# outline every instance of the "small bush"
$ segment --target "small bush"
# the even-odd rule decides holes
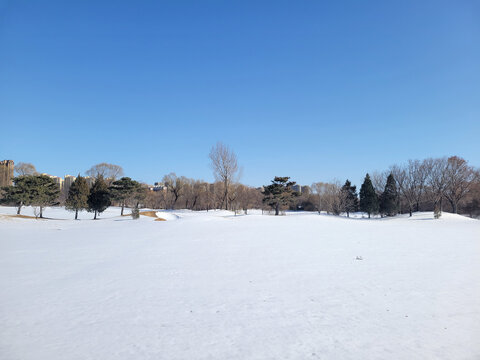
[[[131,215],[133,219],[139,219],[140,216],[140,212],[138,208],[133,208],[132,211]]]

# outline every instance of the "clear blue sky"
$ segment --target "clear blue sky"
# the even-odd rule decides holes
[[[350,178],[358,185],[367,171],[380,170],[409,159],[453,155],[465,157],[473,165],[480,166],[480,1],[474,1],[221,1],[0,1],[0,158],[34,163],[38,170],[57,175],[82,173],[95,163],[110,162],[123,166],[127,176],[151,183],[172,171],[185,176],[212,180],[207,152],[219,140],[234,148],[244,169],[242,182],[252,185],[267,184],[275,175],[290,176],[300,184]]]

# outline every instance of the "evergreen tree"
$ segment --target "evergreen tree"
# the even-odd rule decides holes
[[[344,207],[343,211],[347,213],[347,217],[349,217],[350,212],[353,212],[358,211],[358,198],[356,190],[356,186],[352,186],[350,181],[347,179],[345,183],[341,189],[341,195],[344,201],[343,200]]]
[[[38,206],[40,209],[40,218],[43,218],[43,211],[44,207],[49,206],[57,205],[59,204],[58,200],[60,195],[60,190],[59,186],[53,179],[48,176],[44,175],[35,175],[30,177],[32,187],[30,192],[31,196],[30,201],[30,205],[34,206]]]
[[[281,206],[289,205],[293,202],[295,197],[299,195],[298,193],[292,190],[292,188],[296,183],[292,181],[289,181],[289,177],[275,177],[271,184],[264,187],[263,196],[264,194],[263,202],[275,209],[275,215],[279,215],[279,211]]]
[[[99,175],[96,179],[90,191],[87,202],[88,206],[88,211],[94,212],[94,219],[97,219],[97,214],[101,213],[108,208],[111,204],[111,198],[108,189],[107,185],[104,180],[103,176]]]
[[[14,178],[13,181],[14,185],[8,186],[2,188],[4,194],[3,195],[2,203],[5,204],[14,205],[17,209],[17,215],[19,215],[23,206],[29,206],[34,196],[33,175],[22,175]]]
[[[128,200],[134,197],[141,187],[141,184],[135,181],[128,177],[123,177],[118,180],[113,182],[109,189],[113,200],[119,202],[121,206],[121,215],[123,215],[124,209]]]
[[[132,209],[131,216],[134,219],[139,219],[140,216],[140,212],[138,207],[136,206]]]
[[[367,212],[369,219],[372,213],[373,214],[377,213],[379,208],[377,196],[369,175],[370,174],[366,174],[365,180],[361,187],[360,192],[360,207],[361,211]]]
[[[65,205],[66,210],[75,211],[75,221],[78,217],[78,211],[84,210],[88,210],[88,199],[90,190],[88,185],[84,177],[78,175],[76,179],[72,184],[69,190]]]
[[[395,180],[393,174],[390,174],[387,179],[384,191],[380,198],[380,211],[382,215],[393,216],[397,214],[398,212],[399,199]]]

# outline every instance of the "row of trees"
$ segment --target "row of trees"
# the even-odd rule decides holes
[[[315,198],[316,202],[315,206],[318,212],[325,211],[338,215],[345,212],[349,218],[351,212],[355,212],[360,210],[366,212],[370,218],[371,214],[375,214],[379,213],[386,216],[392,216],[397,214],[399,198],[394,177],[390,174],[387,180],[384,191],[379,197],[375,190],[368,174],[367,174],[361,188],[359,198],[355,186],[354,187],[348,179],[342,187],[337,183],[315,183],[313,186],[315,193],[311,195],[307,190],[307,195],[311,198]],[[263,196],[264,194],[263,202],[275,210],[275,215],[279,215],[280,209],[291,208],[293,204],[298,204],[297,198],[301,198],[300,193],[292,190],[296,183],[289,180],[289,177],[275,177],[271,184],[264,187]]]
[[[329,183],[315,183],[309,188],[305,188],[297,202],[297,206],[310,210],[324,211],[334,214],[347,213],[360,210],[372,214],[390,215],[399,212],[412,214],[413,211],[434,211],[440,213],[447,203],[451,211],[455,213],[460,212],[475,215],[480,215],[480,176],[478,170],[468,165],[467,161],[457,156],[446,158],[432,158],[421,160],[410,160],[405,164],[391,166],[388,170],[381,172],[375,172],[370,176],[366,176],[359,195],[356,194],[356,189],[348,180],[343,186],[337,181]]]
[[[138,211],[136,211],[139,207],[140,202],[144,200],[147,192],[147,188],[138,182],[128,177],[122,177],[121,179],[113,181],[109,187],[101,174],[98,174],[92,187],[90,189],[85,179],[79,175],[70,187],[65,206],[67,210],[75,211],[75,219],[77,219],[79,211],[86,210],[94,213],[94,219],[114,202],[121,206],[121,215],[124,215],[124,208],[129,204],[133,207],[134,211],[133,213],[138,215]]]
[[[226,208],[235,211],[242,210],[246,211],[250,208],[260,208],[262,204],[262,198],[261,189],[251,187],[238,183],[229,183],[227,189],[224,182],[209,183],[202,180],[190,179],[183,176],[177,176],[174,172],[163,177],[163,182],[165,186],[164,190],[149,192],[143,204],[149,208],[157,208],[174,209],[178,208],[194,210],[206,210]]]
[[[225,209],[237,211],[252,208],[273,209],[277,215],[282,209],[298,209],[324,211],[334,214],[344,213],[349,217],[351,212],[364,211],[370,216],[378,213],[386,216],[417,211],[433,210],[439,213],[447,203],[453,212],[463,211],[477,216],[480,212],[480,180],[479,171],[470,166],[464,159],[458,157],[412,160],[402,165],[393,165],[388,170],[367,175],[358,194],[356,187],[348,180],[343,184],[337,181],[328,183],[318,182],[309,187],[303,186],[300,194],[292,190],[295,183],[287,177],[275,177],[272,183],[261,188],[254,188],[239,183],[241,173],[236,154],[222,143],[217,143],[211,150],[209,154],[211,165],[216,182],[210,183],[170,173],[162,178],[164,186],[160,191],[147,191],[146,186],[123,176],[123,169],[117,165],[103,163],[92,166],[86,173],[96,179],[94,186],[87,191],[80,175],[63,201],[68,208],[76,212],[76,217],[79,210],[89,210],[95,213],[94,217],[103,211],[101,205],[96,211],[92,201],[87,201],[93,188],[104,187],[101,182],[105,183],[107,195],[98,196],[108,198],[111,203],[121,206],[121,215],[125,206],[137,207],[141,204],[146,207],[171,209],[180,208],[195,210]],[[19,164],[16,169],[15,189],[6,189],[6,199],[17,204],[19,213],[22,206],[39,204],[41,215],[44,206],[56,204],[61,200],[51,184],[44,187],[52,190],[39,190],[38,184],[47,182],[46,177],[34,179],[28,176],[39,176],[32,164]],[[35,194],[25,190],[33,181],[38,185],[31,185],[37,189]],[[76,196],[74,190],[80,192]]]
[[[33,206],[39,208],[39,216],[43,218],[43,209],[48,206],[58,205],[58,199],[60,195],[60,188],[50,177],[43,175],[21,175],[13,178],[14,185],[5,187],[1,190],[3,191],[2,203],[15,205],[17,208],[17,214],[19,215],[23,206]]]
[[[75,212],[75,219],[78,219],[78,212],[84,210],[94,213],[94,219],[114,202],[121,206],[121,215],[123,215],[124,207],[129,203],[134,209],[138,209],[140,202],[145,199],[148,189],[138,182],[127,177],[122,178],[111,182],[110,187],[101,174],[97,176],[91,188],[84,177],[78,175],[69,190],[65,203],[65,209]],[[59,205],[60,187],[51,177],[44,175],[21,175],[14,178],[14,185],[5,187],[1,190],[3,191],[2,203],[15,205],[17,208],[17,214],[20,214],[23,206],[32,206],[39,209],[38,217],[43,218],[43,211],[45,207]]]
[[[163,177],[162,181],[165,186],[165,190],[151,193],[147,196],[145,203],[146,207],[157,208],[184,208],[194,210],[226,209],[235,211],[242,210],[246,212],[250,208],[258,208],[262,206],[262,195],[260,189],[247,186],[240,183],[241,169],[236,155],[229,147],[219,141],[210,151],[209,156],[214,177],[216,181],[215,183],[209,183],[202,180],[191,179],[171,173]]]

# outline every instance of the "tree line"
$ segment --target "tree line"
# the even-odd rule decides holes
[[[101,213],[114,203],[116,203],[121,206],[121,215],[123,215],[124,208],[128,203],[132,204],[133,210],[138,209],[140,203],[146,196],[147,188],[138,182],[127,177],[123,177],[118,180],[105,181],[102,174],[97,176],[91,188],[84,177],[78,175],[70,187],[68,194],[64,203],[66,209],[75,213],[75,219],[78,219],[78,212],[85,210],[94,213],[94,220]],[[43,211],[45,207],[60,205],[59,199],[61,194],[59,185],[51,177],[44,175],[33,174],[29,175],[21,175],[14,178],[14,185],[2,188],[3,194],[2,203],[6,204],[13,205],[17,208],[17,214],[21,215],[21,209],[25,206],[32,206],[39,210],[38,217],[43,218]],[[138,214],[138,210],[132,213]],[[34,215],[38,216],[36,210]]]
[[[15,169],[17,175],[12,186],[4,188],[2,202],[15,205],[19,214],[23,206],[31,205],[39,208],[39,216],[43,218],[43,209],[47,206],[62,204],[78,216],[78,212],[84,210],[91,211],[95,218],[111,205],[121,206],[121,216],[126,206],[131,207],[136,215],[140,207],[150,208],[203,210],[224,209],[245,213],[252,208],[274,211],[275,215],[286,209],[325,212],[337,215],[361,211],[371,215],[391,216],[401,213],[432,210],[439,216],[446,206],[454,213],[461,212],[476,216],[480,215],[480,178],[478,170],[468,165],[467,161],[457,156],[419,160],[410,160],[402,165],[393,165],[387,170],[366,175],[360,190],[349,181],[317,182],[309,186],[301,186],[302,192],[293,191],[297,184],[288,177],[275,177],[270,184],[257,188],[244,185],[239,182],[241,171],[236,154],[224,144],[218,142],[209,153],[215,182],[211,183],[170,173],[163,177],[161,186],[153,191],[149,190],[147,185],[123,176],[123,169],[118,165],[103,163],[93,166],[85,173],[96,180],[89,186],[85,178],[79,175],[71,186],[67,194],[60,195],[58,185],[50,177],[38,174],[33,165],[20,163]]]
[[[406,164],[398,165],[393,165],[387,170],[366,175],[359,194],[347,179],[343,186],[337,181],[326,183],[320,182],[312,184],[297,202],[297,206],[307,210],[325,211],[332,214],[348,213],[356,211],[362,211],[368,214],[379,214],[383,216],[390,216],[399,213],[407,213],[411,216],[414,211],[434,211],[438,217],[445,208],[454,213],[462,212],[474,217],[480,215],[480,171],[469,165],[465,159],[456,156],[440,158],[430,158],[422,160],[409,160]]]

